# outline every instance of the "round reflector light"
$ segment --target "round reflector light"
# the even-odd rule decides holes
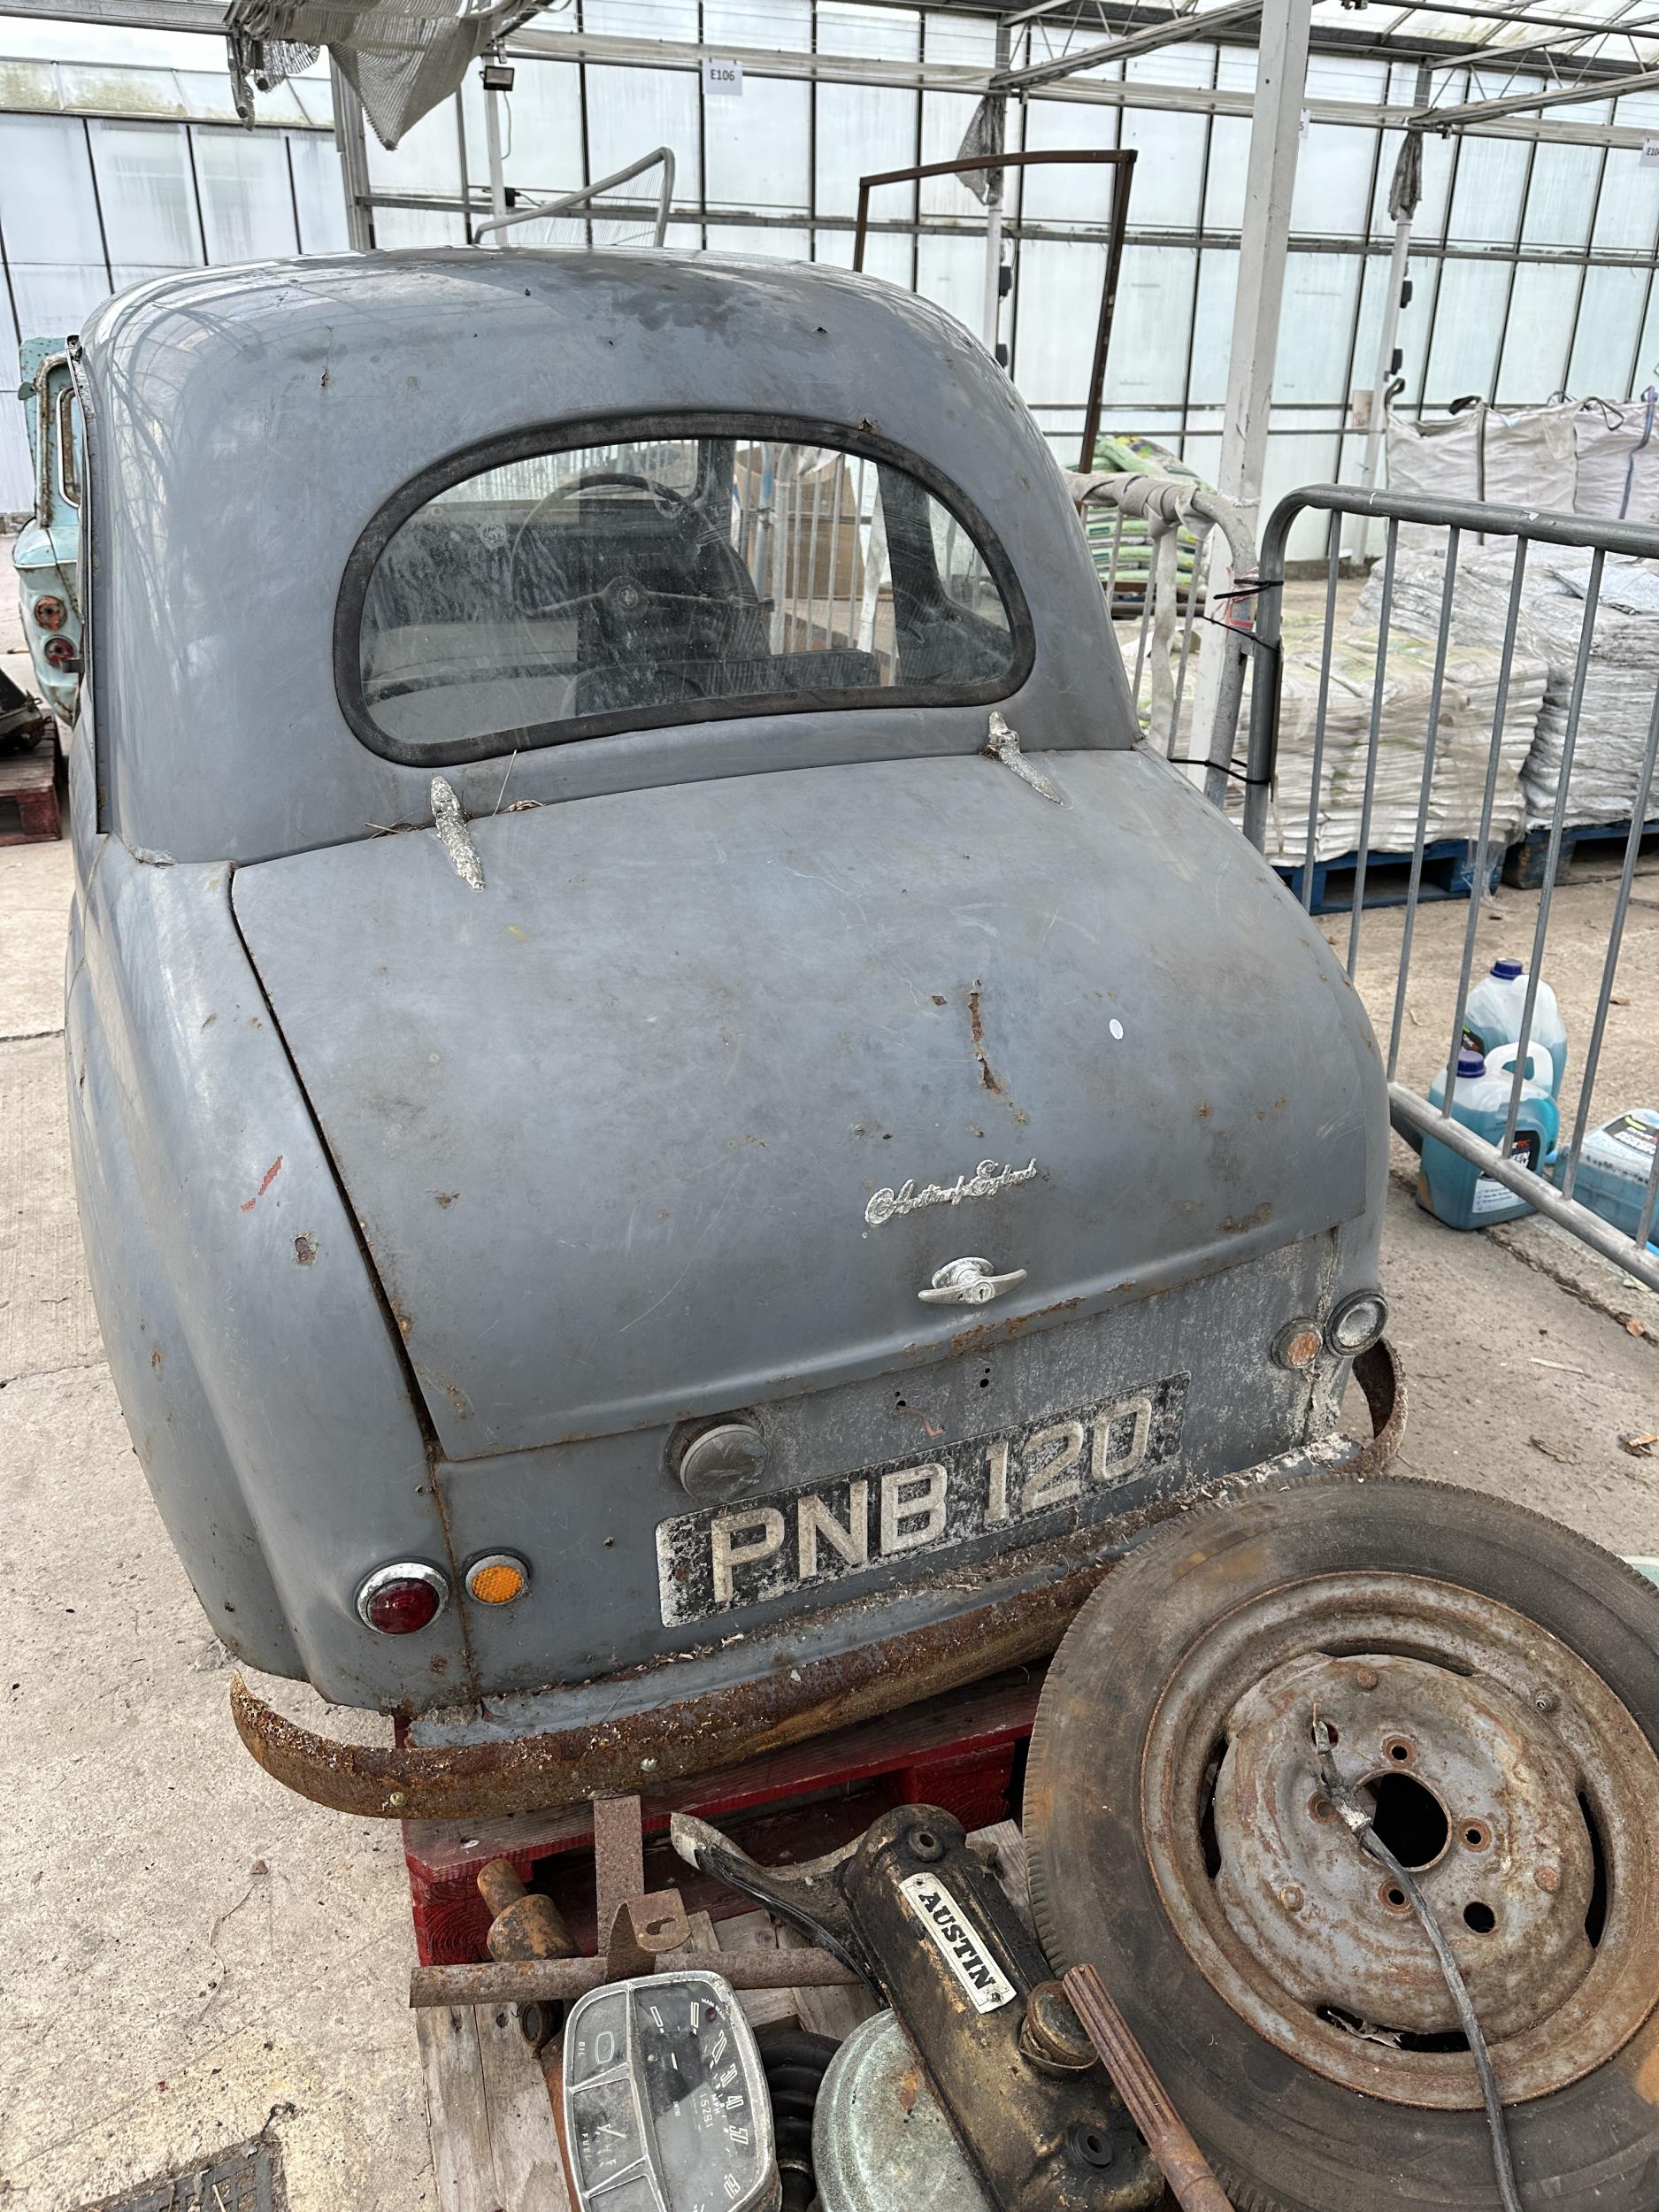
[[[512,1602],[529,1586],[529,1571],[524,1560],[514,1554],[501,1552],[483,1555],[470,1563],[465,1571],[465,1586],[470,1596],[478,1602],[491,1606],[503,1606]]]
[[[1350,1357],[1368,1349],[1381,1338],[1386,1325],[1389,1306],[1380,1290],[1363,1290],[1351,1294],[1338,1304],[1326,1323],[1325,1340],[1332,1350]]]
[[[77,657],[75,647],[70,639],[61,636],[54,636],[49,639],[42,649],[44,657],[51,667],[61,670],[72,669],[76,665]]]
[[[1275,1338],[1271,1348],[1271,1356],[1276,1363],[1288,1371],[1303,1372],[1312,1365],[1323,1347],[1317,1323],[1310,1319],[1296,1319],[1286,1323]]]
[[[65,601],[56,595],[47,595],[35,601],[33,610],[33,618],[38,626],[49,631],[56,632],[63,629],[67,618],[67,611]]]
[[[412,1633],[427,1626],[442,1609],[449,1593],[447,1579],[440,1571],[421,1562],[401,1562],[386,1565],[365,1578],[357,1594],[357,1611],[365,1624],[381,1634],[398,1635]]]

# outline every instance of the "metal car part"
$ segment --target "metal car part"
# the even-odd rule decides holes
[[[1033,2004],[1041,2015],[1063,2008],[1041,1951],[993,1875],[968,1848],[962,1824],[937,1808],[908,1805],[882,1815],[856,1842],[825,1858],[795,1866],[761,1867],[707,1824],[675,1813],[669,1832],[676,1851],[698,1869],[777,1911],[862,1972],[895,2013],[974,2173],[999,2212],[1138,2212],[1157,2201],[1164,2180],[1104,2073],[1051,2066],[1045,2052],[1034,2061],[1025,2034]]]
[[[673,1472],[695,1504],[725,1503],[748,1494],[757,1486],[764,1474],[768,1454],[764,1434],[753,1422],[736,1420],[717,1421],[695,1432],[678,1452]]]
[[[1388,1302],[1380,1290],[1361,1290],[1353,1293],[1335,1305],[1325,1325],[1325,1341],[1333,1352],[1349,1358],[1365,1351],[1381,1337],[1388,1321]]]
[[[374,1617],[374,1601],[399,1584],[415,1585],[430,1592],[436,1601],[423,1627],[440,1616],[448,1603],[449,1590],[448,1578],[437,1568],[424,1561],[408,1560],[386,1563],[363,1579],[356,1593],[355,1609],[365,1625],[379,1633],[400,1632],[385,1629]]]
[[[716,1671],[716,1654],[674,1667],[601,1677],[578,1689],[496,1702],[488,1715],[419,1716],[400,1746],[360,1745],[323,1735],[288,1717],[237,1676],[229,1689],[233,1719],[245,1747],[273,1778],[315,1801],[363,1816],[475,1819],[577,1802],[597,1790],[635,1787],[643,1773],[657,1783],[710,1770],[887,1711],[1052,1651],[1080,1605],[1120,1557],[1180,1501],[1127,1510],[1111,1524],[1112,1542],[1090,1530],[1043,1555],[1022,1554],[1014,1580],[956,1572],[954,1602],[941,1618],[914,1622],[879,1640],[843,1640],[838,1608],[810,1623],[749,1638],[753,1678],[729,1685]],[[1371,1475],[1388,1464],[1406,1423],[1406,1387],[1386,1340],[1354,1363],[1375,1428],[1368,1442],[1342,1437],[1204,1489],[1205,1499],[1248,1498],[1264,1483],[1344,1470]]]
[[[1026,1279],[1027,1270],[1020,1268],[998,1273],[993,1271],[992,1263],[983,1257],[969,1256],[950,1262],[934,1271],[930,1286],[918,1293],[918,1299],[925,1303],[979,1305],[986,1303]]]
[[[958,2142],[894,2012],[886,2008],[859,2024],[841,2043],[825,2076],[813,2122],[813,2157],[822,2212],[987,2212],[995,2207]]]
[[[578,2212],[698,2212],[717,2202],[727,2212],[777,2212],[780,2193],[770,2101],[754,2032],[725,1978],[703,1970],[672,1970],[607,1985],[577,2000],[564,2034],[562,2137]]]
[[[1036,1925],[1056,1964],[1097,1962],[1234,2200],[1297,2212],[1496,2202],[1482,2090],[1456,2000],[1404,1886],[1357,1850],[1321,1777],[1316,1731],[1325,1735],[1343,1802],[1361,1804],[1443,1930],[1490,2053],[1523,2189],[1572,2212],[1650,2212],[1659,2147],[1659,1605],[1624,1564],[1510,1503],[1427,1484],[1304,1485],[1187,1520],[1142,1546],[1114,1579],[1111,1605],[1084,1608],[1049,1669],[1033,1740],[1025,1803]]]

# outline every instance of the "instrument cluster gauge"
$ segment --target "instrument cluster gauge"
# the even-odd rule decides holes
[[[753,2031],[728,1983],[713,1972],[687,1970],[603,1985],[586,1993],[572,2008],[565,2025],[563,2067],[565,2138],[579,2212],[777,2212],[781,2194],[769,2095]]]

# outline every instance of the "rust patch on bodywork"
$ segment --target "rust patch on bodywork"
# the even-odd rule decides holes
[[[264,1196],[280,1171],[283,1164],[283,1156],[278,1156],[265,1172],[254,1195],[242,1204],[241,1210],[245,1213],[252,1210],[260,1198]]]
[[[1264,1225],[1272,1213],[1271,1202],[1264,1202],[1247,1214],[1236,1218],[1232,1217],[1225,1217],[1220,1225],[1222,1232],[1228,1234],[1242,1234]]]
[[[301,1233],[294,1238],[294,1251],[296,1263],[303,1266],[311,1266],[315,1261],[317,1248],[315,1237],[309,1233]]]
[[[1196,1503],[1219,1502],[1301,1465],[1311,1471],[1375,1471],[1397,1443],[1403,1420],[1403,1393],[1395,1404],[1398,1366],[1386,1343],[1355,1363],[1379,1432],[1370,1445],[1343,1455],[1325,1447],[1149,1501],[1101,1528],[1041,1548],[1051,1578],[971,1607],[948,1620],[863,1643],[846,1652],[777,1667],[764,1676],[580,1726],[483,1743],[384,1747],[332,1741],[289,1719],[264,1701],[238,1675],[230,1686],[233,1718],[245,1746],[271,1777],[314,1801],[361,1816],[474,1820],[518,1811],[557,1809],[603,1792],[685,1779],[884,1714],[1051,1653],[1078,1609],[1135,1537]],[[976,1573],[988,1585],[1009,1576],[1014,1564],[1005,1554],[951,1578],[957,1586]],[[658,1661],[617,1682],[653,1674],[671,1683],[672,1663]]]
[[[986,1089],[999,1096],[1003,1094],[1002,1087],[989,1064],[984,1046],[984,1027],[981,1006],[981,987],[977,982],[968,994],[967,1002],[972,1048],[979,1066],[981,1084]]]
[[[985,1321],[953,1333],[949,1340],[952,1355],[974,1355],[987,1352],[1015,1339],[1033,1326],[1047,1325],[1074,1310],[1082,1302],[1079,1294],[1030,1314],[1012,1316],[996,1322]],[[933,1348],[922,1343],[907,1348],[912,1356],[923,1356]]]

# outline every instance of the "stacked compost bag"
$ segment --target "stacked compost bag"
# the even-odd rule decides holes
[[[1434,645],[1402,631],[1396,620],[1385,657],[1378,724],[1378,757],[1364,846],[1372,852],[1409,853],[1416,841],[1426,732],[1433,695]],[[1366,635],[1361,617],[1353,630],[1333,635],[1312,858],[1336,859],[1359,850],[1377,674],[1375,614]],[[1498,650],[1460,638],[1448,649],[1425,840],[1473,839],[1479,824],[1501,663]],[[1308,815],[1318,718],[1323,616],[1289,617],[1284,625],[1278,774],[1270,797],[1265,857],[1282,866],[1296,866],[1308,858]],[[1519,833],[1525,813],[1521,776],[1545,694],[1547,670],[1543,658],[1518,650],[1512,664],[1502,730],[1489,841],[1502,848]]]
[[[1634,803],[1659,672],[1659,570],[1650,564],[1609,555],[1604,565],[1568,793],[1567,822],[1578,826],[1629,819]],[[1517,664],[1544,664],[1548,680],[1521,775],[1527,826],[1547,823],[1553,817],[1592,557],[1582,551],[1536,545],[1529,555],[1517,636]],[[1502,646],[1515,565],[1513,541],[1494,541],[1461,552],[1452,603],[1451,634],[1455,648]],[[1427,642],[1438,634],[1444,586],[1443,559],[1402,554],[1397,561],[1390,628],[1397,643],[1402,631]],[[1369,578],[1354,619],[1374,639],[1380,607],[1381,567]]]
[[[1323,614],[1285,616],[1279,758],[1270,807],[1266,856],[1282,867],[1370,853],[1408,854],[1415,844],[1448,535],[1443,526],[1400,526],[1371,809],[1362,831],[1378,649],[1383,563],[1376,561],[1349,621],[1333,635],[1312,855],[1307,849],[1323,646]],[[1659,524],[1659,389],[1627,403],[1567,401],[1509,411],[1478,403],[1440,424],[1390,420],[1387,431],[1389,485],[1398,491]],[[1531,546],[1498,747],[1487,856],[1553,818],[1591,560],[1586,550]],[[1611,556],[1605,560],[1569,787],[1566,820],[1571,826],[1626,821],[1634,809],[1659,672],[1659,564]],[[1515,540],[1461,535],[1425,841],[1474,840],[1479,829],[1515,556]],[[1180,467],[1146,440],[1101,441],[1097,466]],[[1116,515],[1101,507],[1088,523],[1102,576]],[[1192,680],[1183,686],[1176,752],[1191,750]],[[1238,728],[1232,806],[1240,805],[1248,709]],[[1139,637],[1119,632],[1129,669],[1134,667]],[[1120,576],[1136,572],[1120,555]]]

